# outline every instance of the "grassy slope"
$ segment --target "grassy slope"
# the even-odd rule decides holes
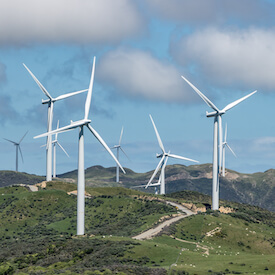
[[[47,189],[32,193],[21,187],[1,188],[0,205],[0,245],[0,273],[9,270],[20,270],[27,273],[34,272],[76,272],[83,273],[88,270],[107,268],[113,270],[122,270],[128,274],[154,274],[152,268],[161,268],[187,271],[191,274],[210,274],[216,272],[242,272],[248,274],[275,274],[274,258],[275,252],[274,245],[275,241],[274,214],[258,208],[237,204],[231,205],[239,211],[235,214],[227,215],[212,213],[206,215],[200,214],[183,220],[168,229],[166,234],[147,241],[135,241],[126,236],[131,236],[151,226],[162,216],[168,213],[172,213],[173,209],[157,202],[152,202],[139,196],[145,194],[135,191],[122,188],[86,188],[94,197],[86,202],[86,233],[98,235],[96,237],[72,238],[71,234],[75,234],[75,218],[76,197],[67,195],[67,191],[75,190],[75,185],[58,182],[54,182],[48,185]],[[191,191],[173,195],[175,200],[182,201],[209,201],[208,197]],[[203,254],[204,250],[195,246],[197,242],[209,248],[209,257]],[[206,233],[217,227],[221,228],[219,232],[212,237],[206,237]],[[170,237],[169,234],[192,243],[184,243]],[[158,269],[156,274],[165,274],[163,269]],[[128,271],[135,269],[135,273]]]

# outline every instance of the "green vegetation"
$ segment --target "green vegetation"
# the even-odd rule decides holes
[[[11,186],[9,185],[18,184],[26,184],[30,185],[35,184],[44,180],[45,180],[45,177],[34,175],[29,174],[20,172],[10,171],[9,171],[4,170],[0,171],[0,187]]]
[[[75,190],[75,184],[58,181],[52,181],[47,187],[36,192],[31,192],[25,187],[5,187],[0,189],[0,274],[148,274],[255,274],[275,274],[275,214],[261,208],[227,201],[220,201],[223,206],[231,207],[235,212],[228,214],[222,214],[211,210],[183,219],[167,228],[160,234],[151,240],[141,241],[133,240],[131,237],[155,225],[162,216],[169,215],[176,213],[176,209],[156,199],[159,197],[137,191],[120,187],[87,187],[86,191],[92,196],[86,199],[85,229],[86,235],[82,237],[76,237],[76,196],[67,193]],[[165,196],[164,199],[187,203],[194,202],[198,205],[206,205],[211,201],[208,196],[195,192],[184,191]]]

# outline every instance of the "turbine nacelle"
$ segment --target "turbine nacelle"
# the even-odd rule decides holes
[[[42,104],[47,104],[51,102],[51,99],[45,99],[47,100],[43,99],[42,100]]]
[[[212,112],[207,112],[206,110],[206,116],[209,117],[214,117],[218,115],[221,115],[225,114],[225,111],[221,111],[217,112],[218,111]]]
[[[162,154],[160,154],[156,153],[156,157],[159,158],[160,158],[164,155]]]

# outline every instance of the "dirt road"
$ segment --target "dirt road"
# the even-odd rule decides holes
[[[173,202],[167,201],[166,203],[176,207],[180,210],[184,212],[185,213],[182,213],[178,216],[165,221],[158,225],[157,227],[153,228],[150,229],[138,235],[133,237],[133,239],[141,240],[146,239],[150,239],[157,235],[159,233],[166,227],[179,220],[189,216],[192,215],[197,214],[195,213],[183,206],[179,204]]]

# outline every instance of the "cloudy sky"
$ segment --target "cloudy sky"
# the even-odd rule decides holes
[[[228,142],[236,153],[237,159],[227,151],[227,167],[240,172],[250,173],[275,168],[275,22],[275,1],[261,0],[135,0],[24,0],[2,0],[0,4],[0,115],[1,137],[17,141],[28,131],[21,145],[25,163],[19,162],[19,170],[30,173],[46,175],[45,148],[39,147],[45,143],[45,139],[33,139],[33,137],[46,131],[47,107],[41,104],[41,100],[46,98],[23,66],[24,62],[41,82],[53,97],[66,93],[88,88],[93,56],[97,57],[94,88],[90,113],[91,124],[100,134],[110,147],[118,143],[121,129],[124,125],[122,146],[131,161],[122,155],[120,160],[123,166],[138,172],[153,170],[157,164],[156,154],[161,152],[148,114],[152,115],[166,149],[172,153],[195,159],[203,163],[212,163],[213,118],[206,118],[205,111],[212,111],[191,88],[182,80],[181,75],[186,77],[221,109],[231,102],[255,90],[259,92],[223,115],[223,125],[228,124]],[[54,129],[58,119],[62,127],[69,124],[71,120],[83,119],[84,114],[85,94],[54,103]],[[59,149],[57,156],[57,174],[77,169],[77,130],[58,135],[60,142],[69,154],[70,159]],[[114,166],[113,161],[91,134],[85,131],[85,166],[101,165],[107,167]],[[3,139],[0,142],[1,157],[0,170],[15,170],[15,147]],[[191,163],[169,159],[168,164],[179,163],[187,165]]]

